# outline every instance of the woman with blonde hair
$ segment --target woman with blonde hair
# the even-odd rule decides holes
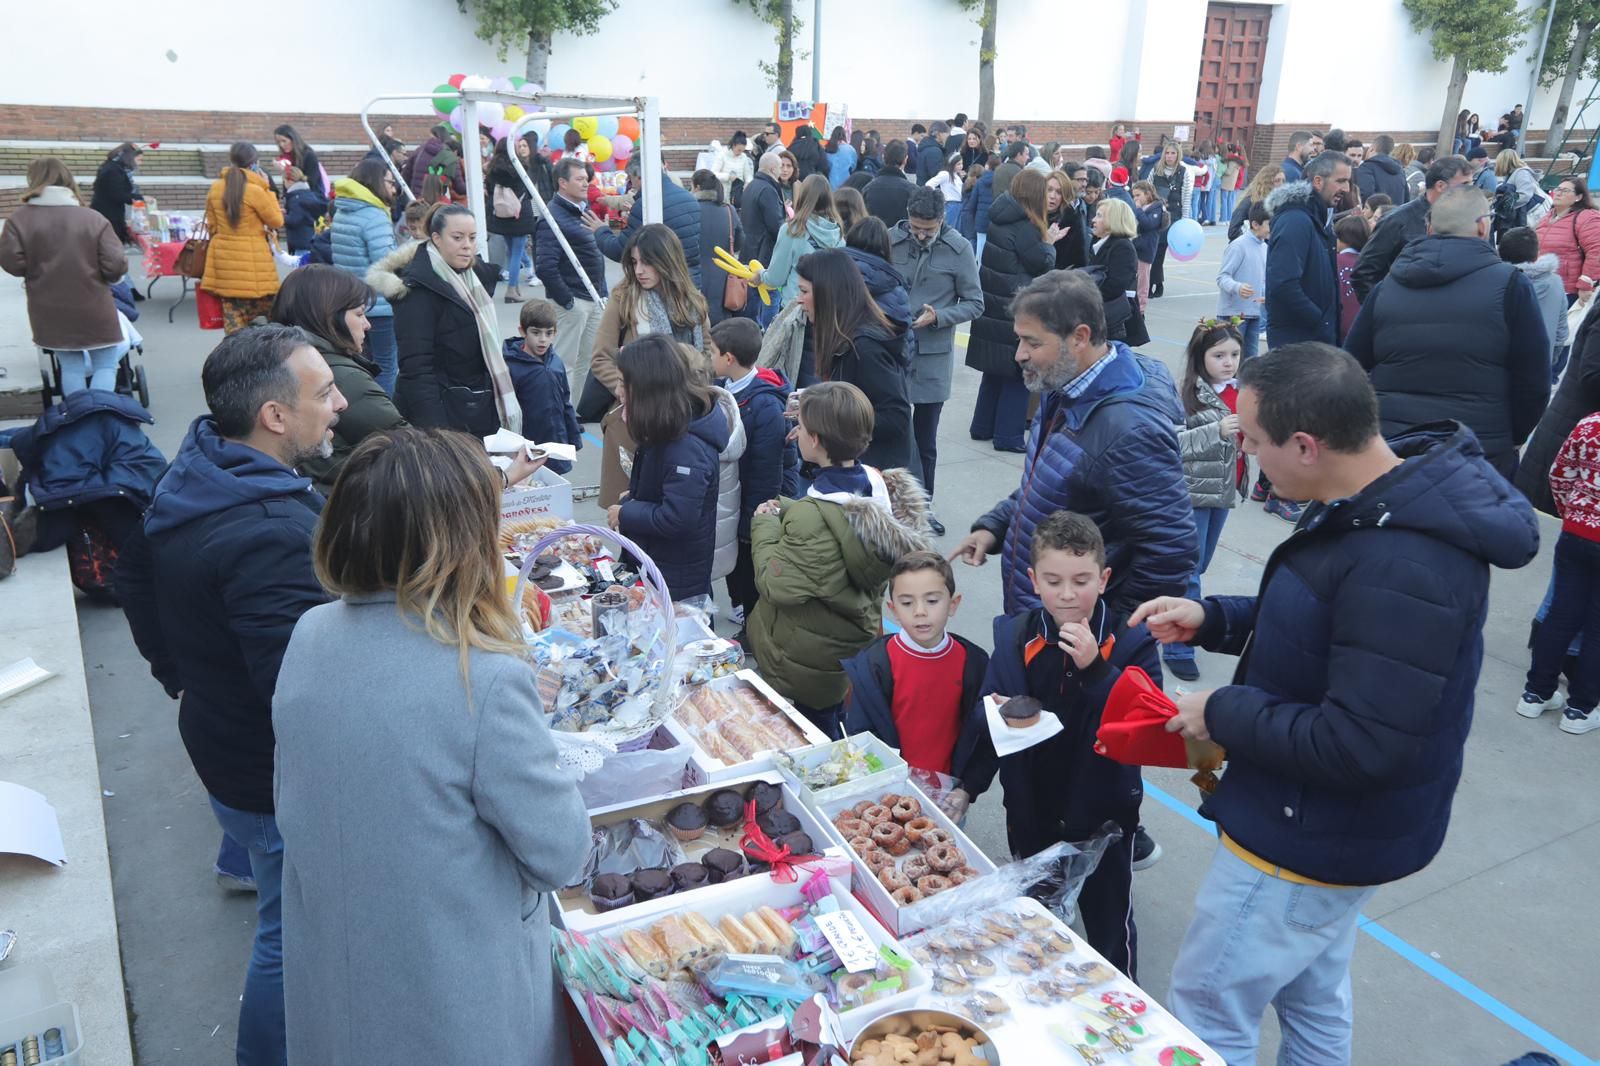
[[[766,285],[781,290],[784,305],[791,303],[797,298],[799,277],[794,269],[800,258],[810,252],[843,246],[842,229],[834,205],[834,193],[827,179],[819,175],[812,175],[801,182],[795,194],[793,217],[779,232],[770,263],[766,264],[759,280]]]
[[[1098,285],[1105,308],[1107,339],[1126,340],[1127,323],[1137,307],[1128,295],[1133,292],[1136,300],[1140,264],[1134,241],[1138,233],[1138,223],[1134,209],[1122,200],[1108,199],[1100,203],[1092,224],[1093,246],[1092,264],[1099,274]]]
[[[1015,360],[1016,343],[1010,306],[1014,294],[1057,265],[1055,243],[1064,232],[1047,221],[1047,173],[1025,168],[1013,178],[1010,189],[995,198],[989,211],[987,237],[981,258],[980,281],[984,294],[984,311],[972,324],[965,363],[983,374],[969,430],[973,440],[992,441],[996,451],[1023,452],[1028,394]]]
[[[623,377],[616,363],[617,351],[637,338],[656,334],[665,335],[700,352],[706,352],[710,327],[706,301],[690,273],[681,243],[675,233],[663,223],[644,225],[629,241],[622,254],[623,278],[611,292],[598,327],[590,367],[594,379],[618,401],[602,418],[603,453],[599,501],[602,508],[617,504],[630,476],[623,464],[623,453],[632,456],[637,447],[623,416],[625,394]]]
[[[1230,242],[1242,234],[1248,223],[1251,204],[1264,201],[1273,189],[1283,184],[1285,177],[1281,163],[1273,163],[1263,167],[1257,171],[1238,200],[1229,222],[1228,238]]]
[[[121,240],[104,214],[82,205],[73,174],[59,157],[44,157],[30,162],[22,202],[0,232],[0,269],[25,280],[25,296],[30,327],[35,345],[56,351],[61,370],[60,384],[63,395],[90,387],[107,391],[114,390],[118,358],[127,350],[123,326],[108,286],[127,273],[127,261]]]
[[[221,299],[226,335],[246,327],[255,318],[268,316],[280,283],[270,241],[274,232],[285,224],[283,212],[258,164],[258,151],[248,142],[237,142],[230,148],[229,163],[207,193],[205,218],[210,240],[201,287]]]
[[[1501,183],[1509,181],[1517,195],[1516,205],[1529,207],[1525,225],[1536,228],[1552,207],[1551,197],[1543,191],[1538,178],[1533,170],[1514,149],[1507,148],[1500,151],[1496,157],[1494,167],[1496,176]]]
[[[323,509],[312,548],[316,577],[336,599],[302,614],[284,655],[274,698],[276,820],[284,841],[282,894],[284,1003],[289,1061],[570,1062],[551,970],[546,898],[578,875],[589,851],[589,821],[574,779],[560,767],[531,665],[522,657],[521,625],[505,591],[498,538],[501,479],[474,438],[449,430],[409,428],[373,434],[351,453]],[[450,1018],[450,1025],[392,1026],[381,1018]]]

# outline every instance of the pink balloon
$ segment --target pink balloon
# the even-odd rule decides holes
[[[597,172],[610,172],[616,170],[617,163],[614,157],[603,162],[594,163],[593,166]]]
[[[495,141],[500,141],[508,137],[512,129],[513,124],[511,121],[502,119],[491,127],[491,134]]]
[[[631,155],[634,145],[631,138],[623,134],[618,134],[611,138],[613,149],[612,158],[620,162],[625,163]]]
[[[451,112],[449,119],[449,125],[458,133],[462,132],[462,125],[464,118],[465,107],[458,107]]]

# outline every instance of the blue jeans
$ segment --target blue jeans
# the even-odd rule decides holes
[[[1255,1066],[1261,1016],[1270,1002],[1279,1017],[1282,1036],[1277,1062],[1282,1066],[1346,1066],[1351,1060],[1353,1006],[1349,970],[1361,907],[1376,891],[1375,887],[1332,888],[1297,884],[1262,873],[1219,845],[1196,899],[1196,910],[1174,964],[1167,1005],[1174,1015],[1232,1066]]]
[[[211,803],[215,816],[225,832],[247,849],[257,886],[257,925],[240,1008],[236,1049],[237,1066],[287,1066],[283,985],[281,898],[283,846],[273,815],[236,810],[225,806],[212,797]]]
[[[986,233],[978,233],[974,248],[974,252],[978,262],[981,267],[982,259],[982,255],[987,239]]]
[[[1235,209],[1238,190],[1234,189],[1220,191],[1220,209],[1217,217],[1231,221]]]
[[[1185,593],[1186,598],[1199,601],[1202,597],[1200,576],[1206,571],[1218,545],[1222,529],[1232,508],[1200,507],[1193,510],[1198,544],[1200,550],[1199,561],[1195,570],[1191,573]],[[1191,659],[1195,657],[1194,647],[1186,644],[1173,644],[1162,646],[1162,657],[1169,660]]]
[[[394,320],[392,315],[373,316],[369,319],[370,327],[366,340],[366,347],[370,357],[379,367],[377,382],[392,398],[396,385],[398,370],[397,343],[394,328]]]
[[[126,343],[85,350],[64,349],[55,351],[60,370],[59,385],[63,396],[88,388],[105,391],[115,390],[118,361],[130,349]]]
[[[224,832],[220,844],[214,867],[215,873],[236,877],[249,878],[253,880],[253,873],[247,849],[231,837],[228,833]]]
[[[781,295],[775,291],[770,294],[772,301],[770,305],[763,303],[755,293],[751,293],[749,303],[755,305],[755,319],[758,325],[764,330],[768,327],[781,309],[782,305]]]
[[[961,201],[947,201],[945,209],[945,222],[953,229],[959,231],[959,219],[961,207]]]
[[[1524,688],[1546,701],[1555,693],[1562,664],[1576,637],[1581,636],[1584,647],[1577,652],[1578,666],[1568,677],[1569,707],[1586,713],[1600,704],[1600,655],[1584,654],[1585,649],[1600,648],[1600,543],[1563,531],[1556,540],[1551,600],[1533,642],[1531,662]]]
[[[1028,391],[1019,376],[984,373],[982,377],[970,425],[970,436],[976,440],[993,440],[996,447],[1021,450],[1024,446],[1028,400]]]
[[[500,239],[504,242],[506,249],[506,271],[509,288],[520,288],[522,272],[527,256],[528,239],[526,235],[500,235]]]
[[[1551,576],[1547,586],[1547,591],[1535,615],[1535,620],[1542,624],[1546,618],[1554,598],[1557,580],[1556,571],[1552,568]],[[1574,638],[1566,653],[1571,656],[1577,656],[1581,650],[1583,638],[1581,631]]]
[[[1241,363],[1258,355],[1259,338],[1261,319],[1248,317],[1241,323]]]

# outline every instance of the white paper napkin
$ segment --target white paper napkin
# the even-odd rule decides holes
[[[1049,739],[1064,730],[1058,717],[1048,711],[1041,712],[1038,723],[1025,728],[1015,728],[1006,724],[998,709],[1003,701],[1001,697],[992,694],[984,698],[984,709],[991,736],[997,755],[1002,757],[1019,752]]]

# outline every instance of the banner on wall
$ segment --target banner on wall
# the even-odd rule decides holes
[[[783,141],[787,144],[792,141],[795,130],[802,125],[810,125],[820,132],[824,142],[834,126],[844,126],[847,139],[853,131],[846,104],[803,101],[779,101],[774,104],[773,119],[779,125]]]

